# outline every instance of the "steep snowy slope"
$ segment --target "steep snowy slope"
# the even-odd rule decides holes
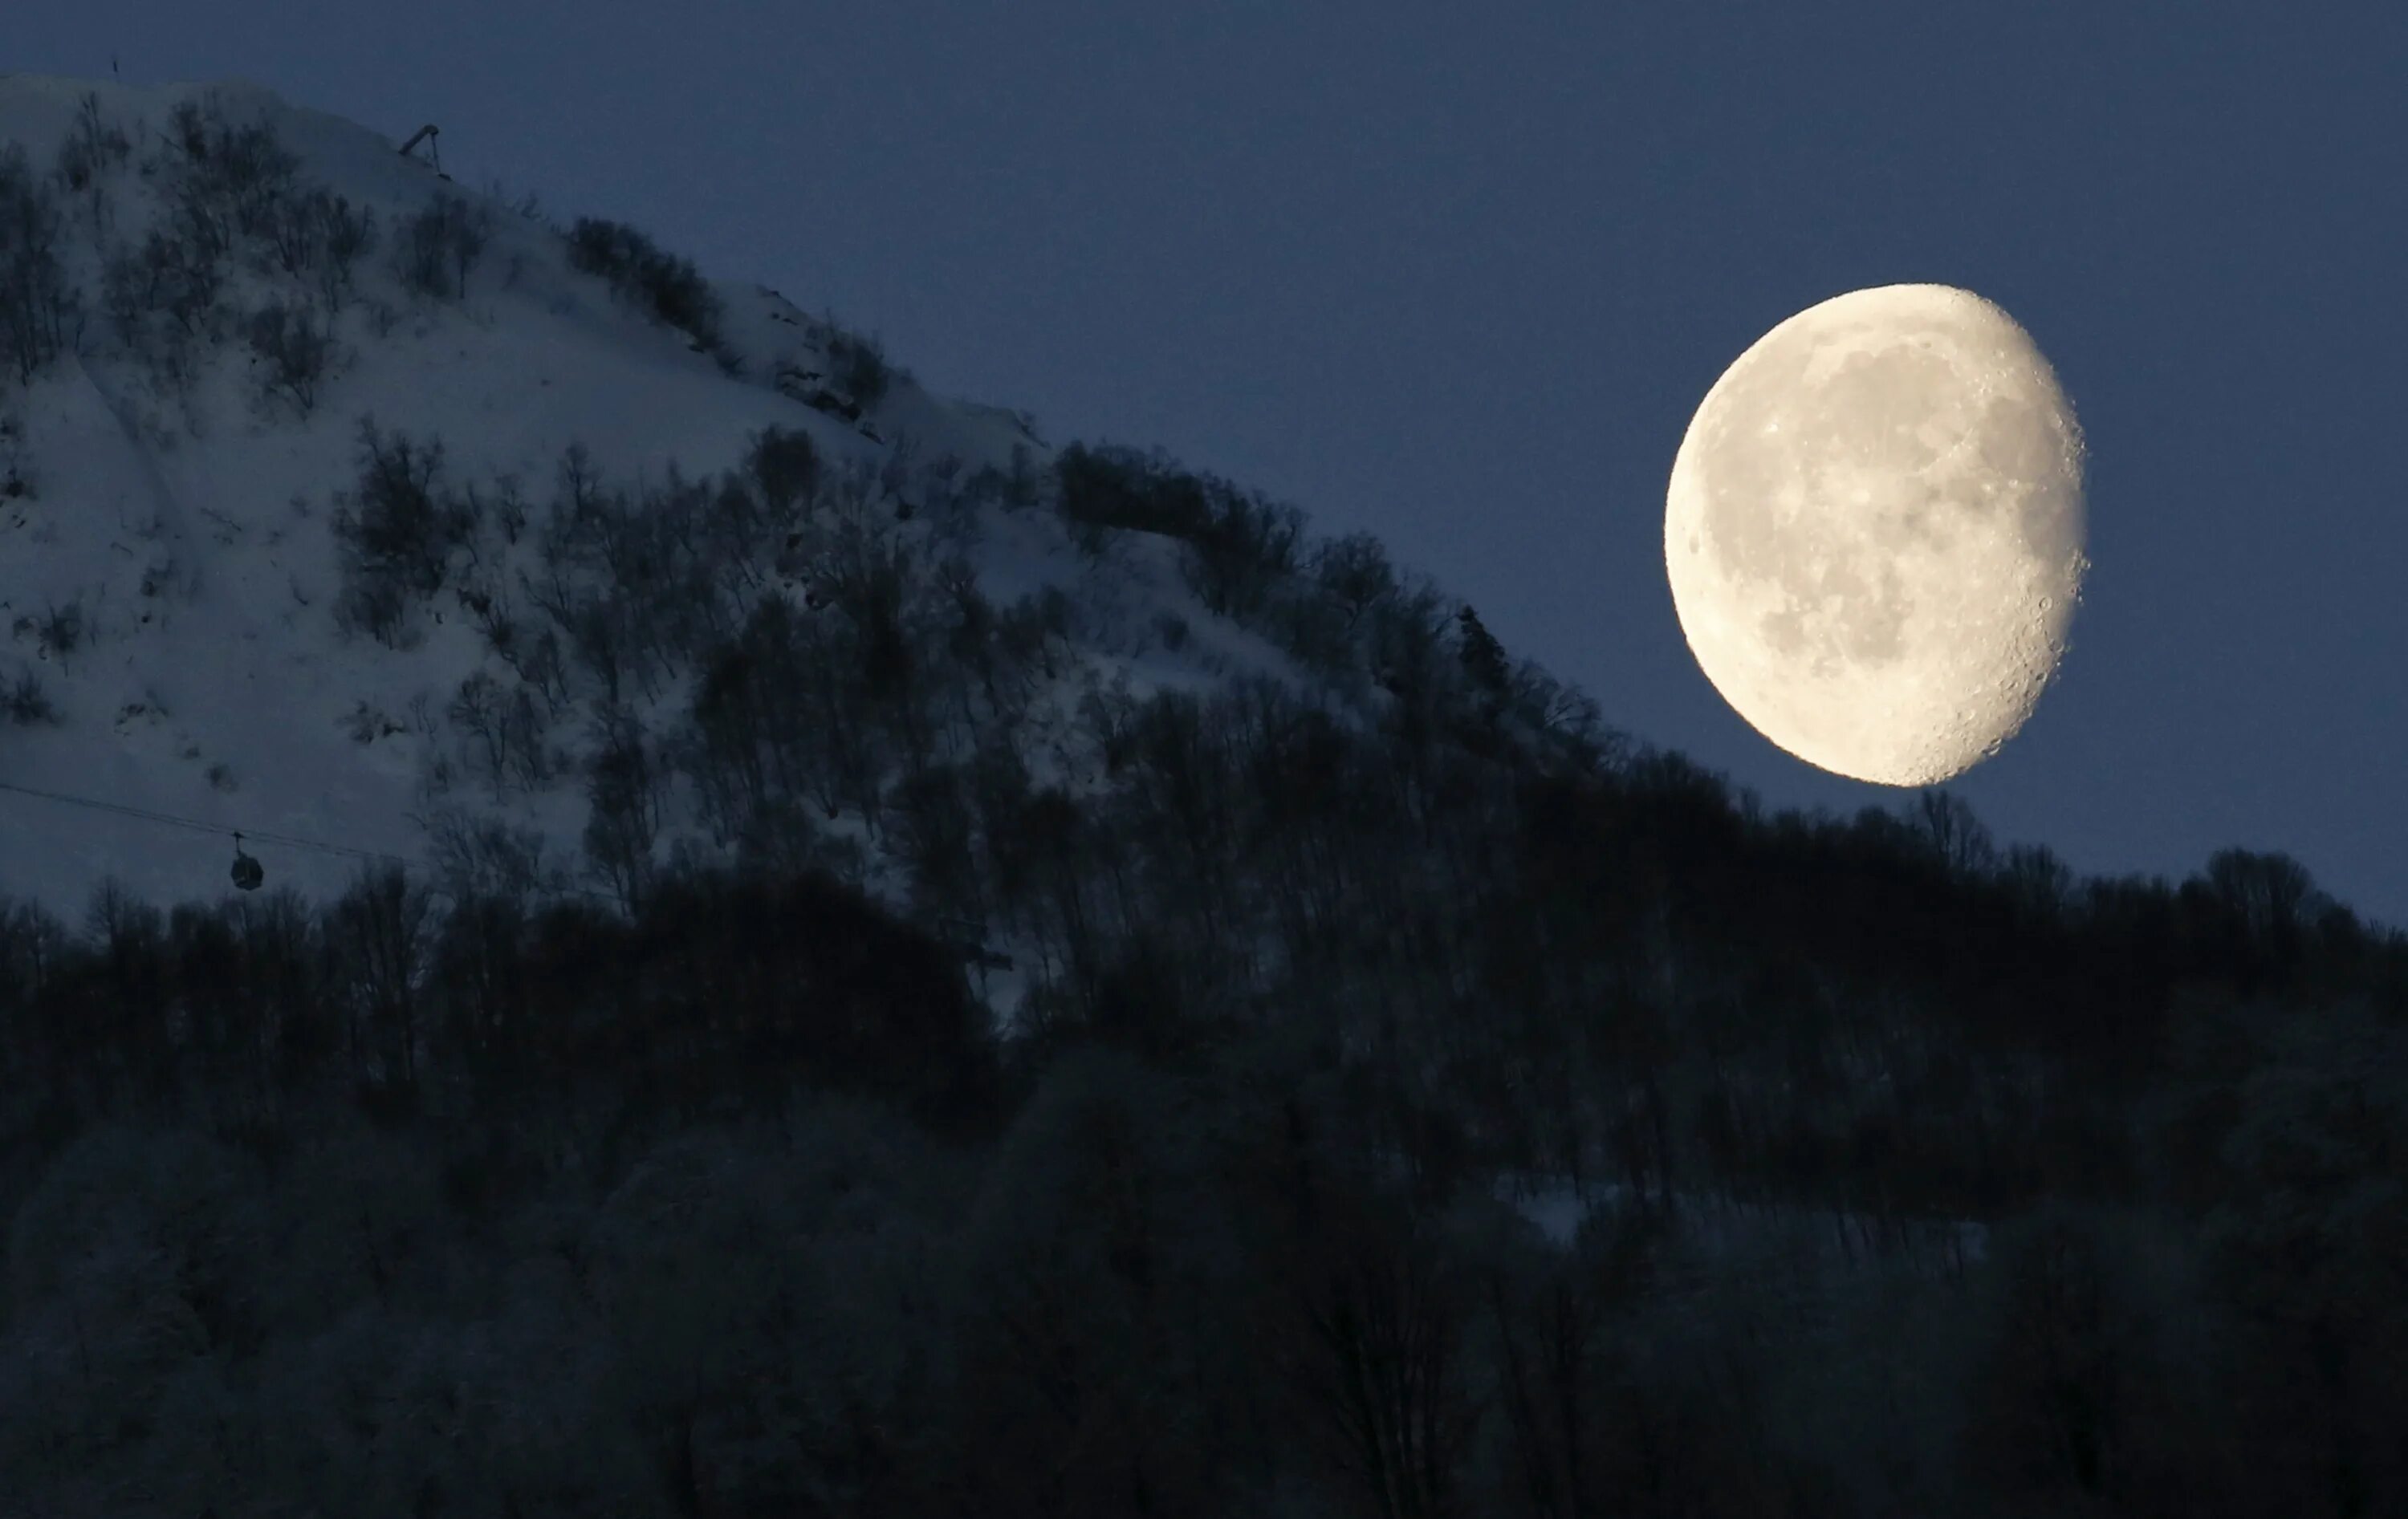
[[[465,586],[517,595],[547,575],[534,546],[566,450],[582,446],[606,488],[627,493],[733,469],[764,428],[808,434],[830,488],[929,554],[936,533],[967,556],[988,600],[1000,607],[1056,585],[1081,601],[1087,631],[1057,705],[1068,710],[1089,670],[1146,684],[1207,681],[1239,666],[1283,669],[1283,655],[1199,607],[1157,541],[1133,539],[1100,565],[1075,553],[1054,517],[969,499],[946,518],[913,509],[978,477],[1041,482],[1051,454],[1021,416],[927,394],[898,369],[873,406],[856,408],[830,352],[846,336],[764,289],[713,286],[724,312],[718,355],[573,265],[562,230],[457,187],[377,133],[240,85],[127,90],[104,83],[0,76],[0,140],[23,151],[16,178],[55,202],[57,263],[73,308],[64,351],[24,381],[0,373],[0,479],[13,469],[25,493],[0,501],[0,687],[35,680],[57,715],[0,732],[0,889],[74,919],[106,877],[162,904],[226,894],[236,829],[276,883],[322,896],[380,854],[435,870],[430,827],[445,817],[494,816],[538,827],[580,890],[606,890],[580,852],[593,689],[578,689],[540,737],[556,760],[541,781],[473,783],[473,738],[449,716],[471,676],[521,683],[459,593]],[[365,419],[386,439],[440,446],[442,480],[501,500],[513,480],[538,526],[504,535],[489,522],[454,557],[456,573],[388,640],[341,627],[342,557],[334,523],[359,486]],[[273,208],[244,232],[245,130],[258,125],[296,158],[285,198],[322,189],[373,215],[379,236],[346,288],[327,296],[324,267],[280,268]],[[256,312],[274,304],[324,314],[334,358],[305,398],[248,339]],[[453,292],[408,288],[411,225],[447,195],[487,232]],[[168,253],[142,257],[154,232],[172,249],[222,235],[227,245],[197,315]],[[667,787],[657,848],[724,849],[698,822],[688,787]],[[744,566],[726,579],[746,596],[803,595],[794,564]],[[690,705],[693,669],[667,674],[635,704],[659,713]],[[1152,632],[1168,612],[1193,631],[1173,653]],[[1082,761],[1038,744],[1030,759],[1078,773]],[[219,193],[219,223],[179,207]]]

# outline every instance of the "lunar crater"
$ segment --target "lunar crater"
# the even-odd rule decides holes
[[[1676,459],[1667,500],[1666,557],[1677,613],[1702,670],[1733,708],[1776,745],[1835,772],[1896,785],[1932,784],[1994,754],[2028,718],[2058,658],[2086,564],[2081,434],[2045,358],[2006,313],[1970,293],[1939,286],[1890,286],[1838,297],[1780,323],[1732,364],[1700,404]]]

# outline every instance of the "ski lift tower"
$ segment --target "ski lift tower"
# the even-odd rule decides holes
[[[428,163],[441,175],[437,140],[440,129],[433,123],[424,124],[402,145],[399,150],[403,156],[414,156],[414,150],[423,140],[426,144]]]

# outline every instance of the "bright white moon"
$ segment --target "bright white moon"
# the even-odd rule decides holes
[[[1665,527],[1670,586],[1685,638],[1708,680],[1744,719],[1779,747],[1830,772],[1882,784],[1919,787],[1949,780],[1998,751],[2026,722],[2059,661],[2086,560],[2082,434],[2050,365],[2024,330],[2000,308],[1968,292],[1941,285],[1896,285],[1844,294],[1784,321],[1747,350],[1712,387],[1688,427],[1670,475]]]

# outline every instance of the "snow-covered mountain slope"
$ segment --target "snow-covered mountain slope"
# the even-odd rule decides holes
[[[1087,612],[1057,708],[1068,710],[1087,676],[1200,684],[1240,666],[1289,671],[1284,655],[1199,606],[1159,541],[1133,537],[1100,563],[1075,552],[1057,518],[964,495],[979,474],[1039,490],[1052,452],[1017,414],[928,394],[899,369],[867,409],[844,392],[844,333],[768,290],[720,284],[716,353],[574,265],[563,230],[454,185],[380,134],[242,85],[123,89],[108,83],[0,76],[0,141],[16,152],[17,251],[0,222],[0,261],[38,283],[32,196],[47,197],[55,257],[57,352],[25,377],[0,364],[0,691],[22,687],[21,721],[0,731],[0,890],[74,919],[107,877],[162,905],[226,895],[235,830],[278,884],[321,898],[351,881],[366,853],[435,868],[430,829],[442,816],[493,816],[537,828],[580,889],[604,887],[582,861],[593,682],[580,683],[547,724],[545,780],[474,782],[474,738],[448,714],[478,671],[514,690],[522,684],[462,595],[477,588],[524,602],[548,575],[536,547],[566,450],[584,448],[606,489],[630,494],[732,470],[765,428],[809,435],[830,493],[924,555],[959,551],[996,607],[1058,586]],[[497,502],[515,480],[535,526],[505,531],[494,513],[453,554],[452,573],[390,640],[342,627],[338,512],[356,506],[366,419],[384,440],[440,447],[442,481]],[[271,306],[324,324],[331,355],[323,375],[284,384],[251,324]],[[318,191],[372,216],[378,237],[343,281],[330,271],[322,228],[294,211]],[[803,596],[794,563],[725,566],[733,622],[762,595]],[[724,849],[699,824],[689,786],[666,789],[658,848]],[[419,222],[444,196],[484,236],[452,289],[452,251]],[[667,660],[634,703],[656,713],[690,705],[696,671]],[[255,127],[294,157],[288,174],[261,170]],[[436,238],[412,289],[412,238]],[[1049,757],[1074,782],[1083,762],[1065,749]],[[186,266],[214,239],[224,246],[208,269]],[[1187,636],[1158,637],[1168,614]],[[955,510],[915,510],[940,494]]]

